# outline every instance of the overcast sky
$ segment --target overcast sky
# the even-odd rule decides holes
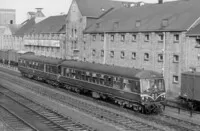
[[[44,8],[43,11],[43,12],[46,16],[57,15],[61,14],[62,12],[67,13],[72,0],[0,0],[0,8],[16,9],[16,18],[17,24],[19,24],[26,20],[27,16],[26,15],[27,12],[31,11],[35,11],[35,8]],[[132,1],[136,2],[138,1],[142,1],[150,3],[154,3],[158,1],[159,0],[119,0],[122,1]],[[171,0],[163,0],[166,1],[173,1]]]

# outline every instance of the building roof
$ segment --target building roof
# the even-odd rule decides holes
[[[20,27],[20,25],[14,24],[9,24],[8,27],[13,35],[14,34],[18,31],[18,30]]]
[[[2,11],[11,12],[15,12],[17,10],[13,9],[0,9],[0,13]]]
[[[21,28],[18,28],[20,29],[16,31],[15,34],[17,36],[21,36],[25,35],[28,31],[29,30],[35,25],[35,18],[30,18],[32,19],[29,19],[22,23]]]
[[[148,4],[143,6],[130,8],[121,8],[117,9],[106,15],[105,15],[96,21],[97,22],[85,30],[86,33],[105,32],[135,32],[156,31],[185,31],[189,29],[193,24],[200,16],[199,11],[200,13],[200,7],[199,9],[200,1],[198,0],[183,0],[185,1],[180,1],[166,2],[162,4]],[[140,26],[136,27],[136,23],[140,23]],[[117,27],[114,26],[114,23],[117,23]],[[96,23],[99,23],[99,26],[96,25]],[[167,25],[163,25],[164,22]]]
[[[98,18],[99,17],[103,14],[107,12],[109,10],[113,8],[118,8],[123,6],[121,2],[117,1],[105,0],[76,0],[76,2],[80,11],[83,16]]]
[[[190,29],[187,33],[188,36],[200,36],[200,24],[197,24],[196,26]]]
[[[50,33],[65,33],[66,31],[65,20],[67,16],[65,15],[59,15],[57,16],[51,16],[36,24],[30,29],[25,33],[28,34],[35,34]]]
[[[114,66],[99,64],[95,64],[87,62],[73,61],[65,61],[61,63],[61,66],[72,67],[70,68],[75,68],[87,71],[90,71],[98,73],[108,74],[117,76],[121,76],[129,78],[143,78],[141,79],[150,78],[162,78],[162,74],[152,71],[139,69],[133,68],[122,67],[118,66]]]

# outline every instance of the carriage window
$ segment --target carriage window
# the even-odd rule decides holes
[[[96,73],[92,73],[92,81],[93,83],[97,83],[97,77]]]
[[[70,76],[70,72],[69,68],[65,68],[64,75],[64,76],[68,76],[69,77]]]
[[[103,85],[105,84],[104,75],[101,74],[99,80],[100,84]]]
[[[74,79],[76,78],[76,73],[74,69],[71,69],[71,78],[75,78]]]
[[[76,79],[81,79],[81,71],[76,70]]]
[[[131,89],[132,88],[130,83],[129,83],[128,79],[124,79],[123,82],[123,90],[128,92],[132,92]]]
[[[86,81],[90,82],[90,78],[91,80],[90,76],[91,78],[90,73],[90,72],[87,71],[86,74]]]
[[[113,82],[113,87],[117,89],[121,89],[122,83],[122,78],[118,77],[114,77]]]
[[[86,80],[86,73],[83,71],[82,70],[81,76],[81,80]]]
[[[124,84],[123,82],[124,86],[124,90],[130,92],[139,92],[139,82],[132,80],[124,80]]]

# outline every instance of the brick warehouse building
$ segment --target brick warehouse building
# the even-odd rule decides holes
[[[67,29],[67,52],[73,57],[82,61],[86,61],[111,65],[116,65],[128,67],[143,68],[148,70],[152,70],[163,73],[167,90],[169,96],[175,96],[179,95],[181,78],[180,76],[182,72],[190,70],[191,67],[199,65],[197,64],[191,64],[191,59],[185,59],[193,57],[193,62],[198,63],[197,56],[187,53],[197,49],[194,47],[188,48],[188,44],[194,39],[185,35],[187,32],[198,24],[200,15],[199,14],[200,10],[198,6],[200,2],[199,0],[175,1],[162,3],[162,1],[158,4],[146,4],[142,6],[133,6],[130,8],[126,8],[118,6],[110,10],[103,15],[97,17],[93,17],[92,22],[90,21],[91,17],[88,16],[84,17],[82,12],[89,10],[94,13],[96,9],[100,10],[104,9],[103,4],[94,9],[89,7],[94,7],[97,5],[85,5],[83,11],[83,5],[81,5],[79,0],[74,0],[71,6],[68,14]],[[78,32],[76,36],[71,38],[73,30],[74,23],[83,28],[77,28],[73,32]],[[85,18],[84,23],[79,22]],[[68,20],[74,18],[74,21]],[[74,45],[74,39],[77,39]],[[90,0],[86,0],[86,4]]]

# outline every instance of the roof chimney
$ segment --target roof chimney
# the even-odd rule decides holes
[[[42,9],[44,8],[35,8],[37,11],[35,16],[38,17],[44,17],[46,16],[42,13]]]
[[[35,8],[37,11],[35,15],[35,22],[37,23],[45,19],[45,15],[42,13],[42,9],[44,8]]]
[[[158,0],[158,4],[163,4],[163,0]]]

